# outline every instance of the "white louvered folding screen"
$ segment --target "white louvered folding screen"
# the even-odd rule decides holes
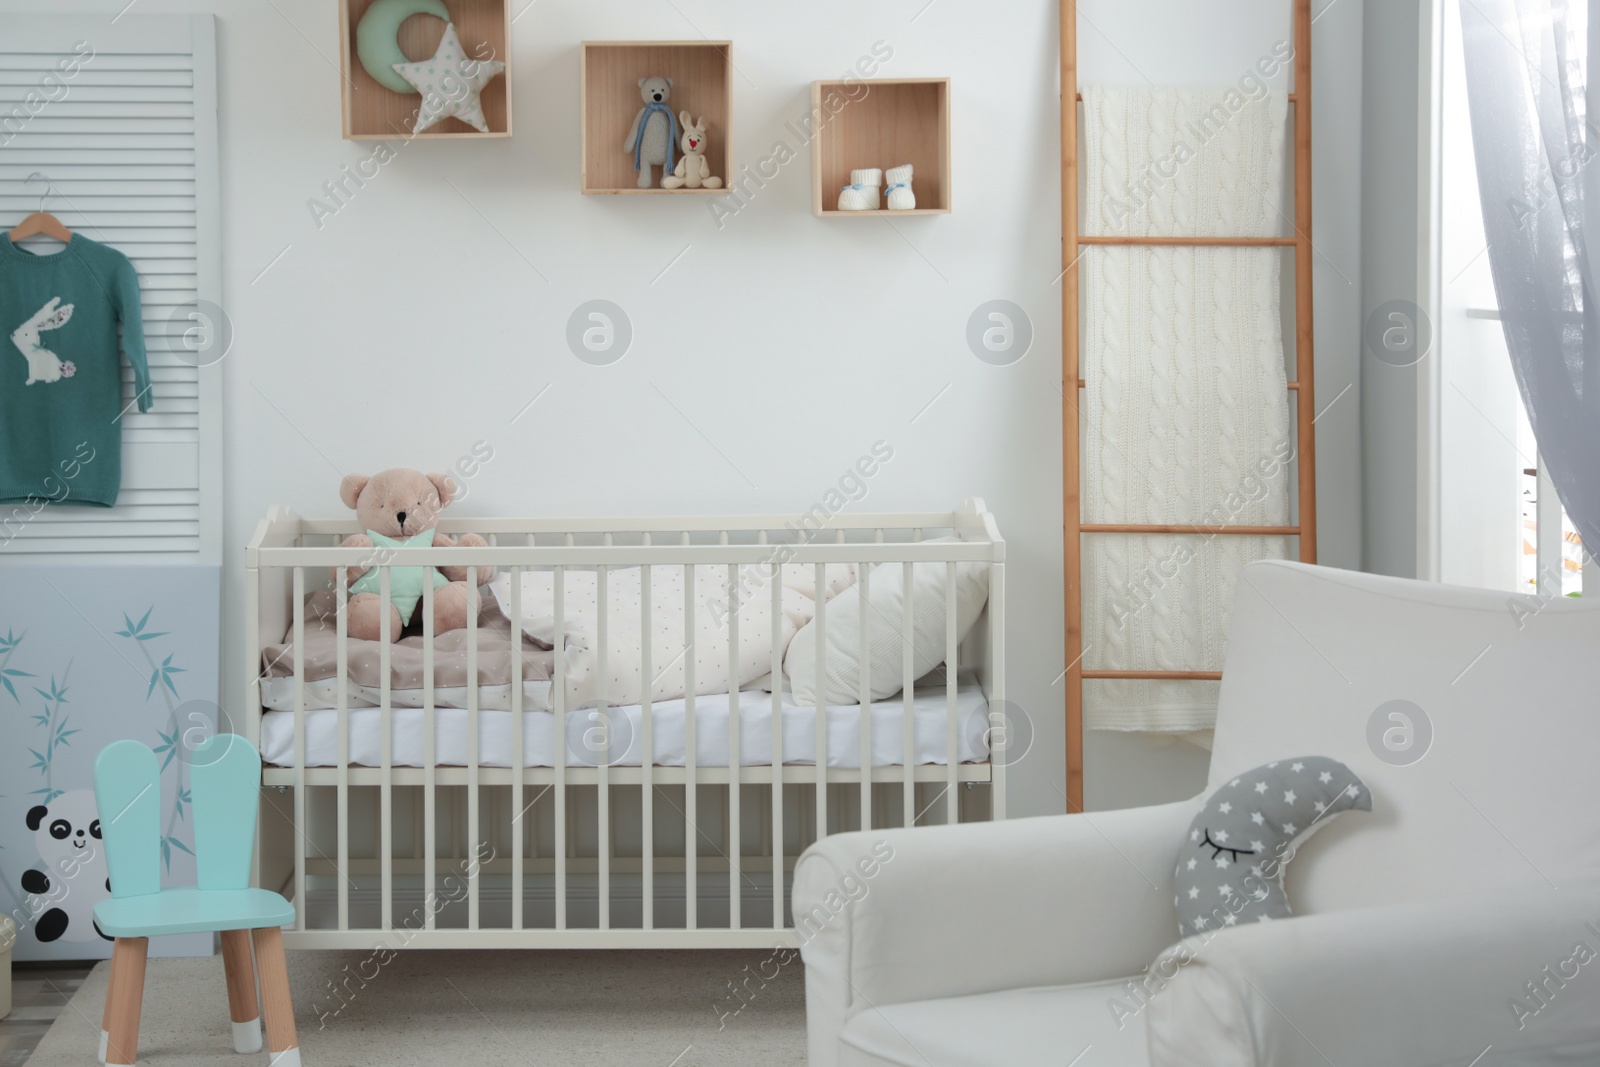
[[[222,446],[220,365],[206,365],[182,341],[227,328],[201,309],[220,303],[220,263],[215,28],[213,16],[124,15],[116,17],[0,16],[0,228],[9,228],[38,207],[47,185],[29,175],[44,174],[53,185],[44,204],[74,232],[125,252],[139,273],[154,406],[146,415],[133,406],[132,370],[124,362],[123,483],[115,509],[48,507],[0,545],[0,561],[220,562]]]

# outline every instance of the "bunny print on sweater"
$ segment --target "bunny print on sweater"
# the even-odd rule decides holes
[[[69,321],[74,310],[74,304],[59,306],[62,299],[58,296],[50,299],[48,303],[11,333],[11,339],[27,360],[28,376],[25,384],[30,386],[38,382],[51,383],[58,381],[64,376],[71,377],[76,367],[72,362],[64,363],[52,352],[41,346],[41,332],[59,329]]]

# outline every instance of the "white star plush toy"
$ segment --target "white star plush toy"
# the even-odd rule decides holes
[[[482,132],[490,132],[480,101],[480,93],[487,83],[505,70],[505,62],[493,60],[478,60],[468,56],[462,47],[454,23],[447,26],[435,55],[421,62],[393,64],[394,70],[422,94],[423,100],[412,134],[421,133],[448,117],[456,117]]]

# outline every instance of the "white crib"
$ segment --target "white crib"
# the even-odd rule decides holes
[[[908,591],[913,564],[944,563],[948,569],[944,678],[972,680],[967,690],[945,684],[943,701],[919,693],[907,642],[901,692],[891,711],[862,692],[859,709],[805,709],[815,722],[814,752],[830,756],[828,724],[859,717],[854,767],[785,760],[783,725],[797,710],[774,690],[770,698],[770,762],[754,765],[737,758],[754,696],[730,681],[728,695],[694,697],[693,677],[673,725],[688,735],[681,766],[661,766],[655,757],[659,724],[648,693],[633,714],[643,757],[628,767],[604,759],[575,767],[567,756],[562,655],[555,655],[548,719],[555,730],[549,766],[528,766],[524,686],[509,684],[506,710],[482,711],[477,668],[479,620],[468,623],[465,708],[449,713],[435,706],[430,583],[424,582],[421,709],[397,709],[391,699],[388,644],[383,645],[376,711],[351,706],[345,611],[337,611],[338,669],[329,708],[309,710],[304,655],[293,656],[293,758],[264,767],[256,884],[282,890],[296,904],[297,918],[286,945],[321,948],[770,948],[795,944],[786,891],[795,856],[828,832],[1005,818],[1004,543],[983,502],[971,499],[952,512],[837,515],[560,519],[444,518],[441,532],[481,532],[490,547],[389,550],[377,561],[386,596],[391,566],[465,566],[510,572],[511,617],[519,618],[522,571],[565,572],[633,569],[683,567],[688,599],[694,596],[694,566],[757,566],[770,567],[774,619],[778,610],[778,562],[815,565],[819,589],[827,564],[902,565]],[[264,715],[262,649],[286,638],[304,649],[307,592],[328,585],[330,569],[373,565],[372,549],[335,547],[354,527],[353,518],[314,521],[274,507],[246,549],[247,721],[225,723],[261,746]],[[954,577],[957,563],[980,563],[988,574],[987,606],[964,642],[957,635]],[[420,716],[420,766],[395,766],[394,722],[398,714]],[[695,734],[709,707],[726,736],[727,765],[701,765]],[[435,731],[447,713],[467,731],[462,766],[440,763]],[[336,756],[308,760],[307,725],[313,715],[334,717]],[[359,714],[377,735],[378,766],[351,762],[351,722]],[[506,743],[506,766],[480,765],[480,732],[489,715]],[[983,756],[962,761],[960,744],[979,690]],[[925,750],[930,702],[945,741],[936,763],[913,753],[913,728]],[[884,714],[894,715],[901,755],[888,764],[881,756]],[[772,679],[784,677],[774,625]],[[818,640],[818,691],[825,671],[827,642]],[[911,595],[906,596],[904,632],[911,633]],[[564,633],[560,592],[554,632]],[[958,698],[966,695],[966,718],[958,723]]]

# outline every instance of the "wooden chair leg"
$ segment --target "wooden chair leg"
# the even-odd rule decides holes
[[[262,1049],[262,1033],[258,1007],[256,982],[249,931],[241,929],[221,932],[222,953],[226,977],[235,1052],[252,1055]]]
[[[109,964],[108,987],[103,1016],[102,1029],[99,1040],[98,1053],[98,1062],[103,1065],[107,1063],[109,1036],[113,1020],[113,1005],[112,990],[116,988],[118,969],[116,954],[114,950]]]
[[[112,983],[108,996],[106,1019],[109,1031],[106,1063],[113,1065],[132,1065],[136,1063],[141,1006],[149,939],[142,938],[116,938],[113,950]]]
[[[259,972],[270,1067],[300,1067],[300,1057],[281,931],[277,926],[253,930],[257,967]]]

